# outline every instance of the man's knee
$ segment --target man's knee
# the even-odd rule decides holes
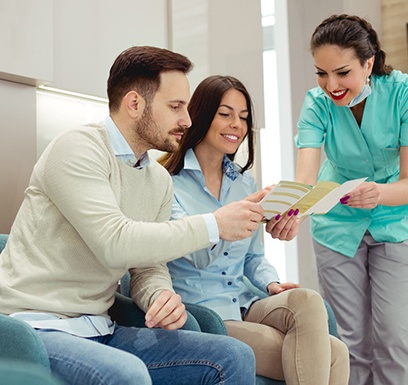
[[[228,354],[232,359],[238,366],[242,361],[242,364],[248,365],[255,365],[255,358],[254,353],[251,347],[244,343],[232,337],[226,337],[224,341],[226,342],[223,345],[223,350],[228,351]]]
[[[142,385],[151,385],[152,381],[147,368],[145,364],[138,358],[134,356],[134,360],[128,358],[127,360],[121,361],[112,362],[112,366],[104,368],[105,374],[105,378],[109,376],[109,380],[105,383],[110,384],[132,385],[136,383]]]

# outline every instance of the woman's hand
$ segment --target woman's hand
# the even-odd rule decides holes
[[[300,286],[301,285],[290,282],[285,283],[271,282],[267,287],[267,289],[269,296],[275,295],[287,290],[295,288],[299,288]]]
[[[292,210],[292,213],[290,212],[282,217],[278,215],[268,221],[266,225],[265,230],[275,239],[283,240],[288,241],[292,240],[298,233],[301,219],[297,217],[298,212]]]
[[[342,198],[340,199],[340,203],[347,206],[355,208],[373,208],[378,205],[381,193],[377,183],[373,182],[364,182]]]

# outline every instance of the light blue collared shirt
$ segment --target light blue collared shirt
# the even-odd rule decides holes
[[[241,320],[241,308],[248,308],[256,299],[243,282],[244,274],[257,288],[266,293],[267,284],[280,280],[275,268],[269,264],[264,255],[264,249],[260,236],[261,229],[257,229],[250,238],[233,242],[221,241],[213,248],[209,247],[187,255],[181,258],[168,263],[175,291],[181,295],[183,301],[200,304],[215,310],[224,319]],[[219,201],[207,188],[201,169],[193,150],[189,149],[185,157],[184,167],[178,175],[173,176],[174,196],[172,219],[177,219],[187,215],[194,215],[216,210],[228,203],[240,200],[258,190],[257,183],[250,172],[240,173],[237,165],[225,157],[223,166],[224,172]]]

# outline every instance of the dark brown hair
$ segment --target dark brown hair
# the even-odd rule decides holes
[[[247,122],[248,132],[247,130],[248,160],[244,167],[241,168],[241,173],[252,167],[254,160],[253,112],[252,100],[245,86],[237,79],[231,76],[214,75],[206,78],[198,85],[189,102],[188,109],[192,121],[192,125],[188,130],[179,149],[175,152],[164,156],[158,161],[172,174],[178,174],[184,166],[184,158],[188,149],[194,148],[203,140],[207,133],[219,107],[223,97],[227,91],[234,89],[242,93],[246,100],[248,112]],[[235,153],[226,155],[234,161]]]
[[[392,70],[391,66],[385,64],[386,53],[382,49],[376,32],[368,21],[357,16],[343,14],[339,15],[333,15],[326,19],[315,29],[310,42],[310,48],[313,55],[315,50],[324,45],[335,45],[344,48],[352,48],[361,63],[362,67],[368,58],[375,57],[372,73],[376,75],[389,75]]]
[[[179,71],[186,74],[192,69],[193,65],[189,59],[182,55],[165,49],[147,46],[134,46],[122,52],[116,59],[111,68],[107,84],[107,93],[109,101],[109,110],[113,112],[117,111],[120,106],[122,98],[130,91],[136,89],[138,93],[150,103],[160,86],[160,73],[170,71]]]

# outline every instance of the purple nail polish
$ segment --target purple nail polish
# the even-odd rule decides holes
[[[296,209],[294,213],[294,216],[297,216],[299,213],[299,209]]]
[[[288,212],[288,216],[292,216],[294,212],[294,210],[292,209]]]
[[[346,196],[342,198],[341,197],[340,202],[341,204],[345,204],[348,200],[350,197],[351,196]]]
[[[279,215],[281,214],[277,214],[274,219],[277,220],[279,220],[281,216]]]

